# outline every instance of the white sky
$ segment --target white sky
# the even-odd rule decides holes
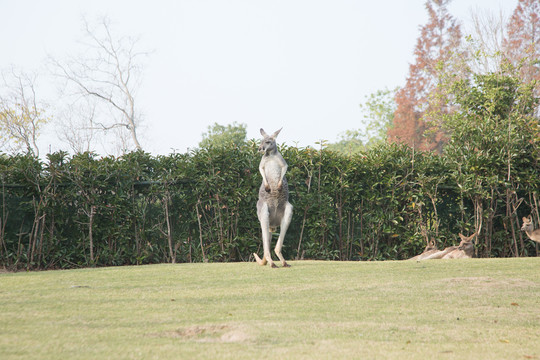
[[[27,72],[40,71],[48,53],[60,59],[74,52],[78,41],[83,38],[82,16],[92,19],[106,14],[112,21],[115,35],[141,36],[141,49],[154,51],[147,61],[142,85],[136,99],[144,115],[143,148],[155,154],[167,154],[174,150],[181,152],[197,146],[208,126],[216,122],[224,125],[235,122],[247,124],[248,138],[259,138],[259,127],[271,132],[283,127],[279,140],[291,145],[308,146],[321,139],[336,141],[345,130],[359,128],[362,117],[359,104],[364,102],[366,96],[380,89],[404,85],[421,25],[428,22],[423,0],[161,0],[149,1],[83,0],[0,0],[0,70],[14,65]],[[517,4],[517,0],[454,0],[449,7],[451,13],[466,25],[470,22],[470,9],[502,10],[509,17]],[[42,138],[42,151],[68,149],[67,145],[60,145],[51,126]],[[53,98],[52,94],[45,92],[44,97]]]

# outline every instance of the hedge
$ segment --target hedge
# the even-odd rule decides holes
[[[189,153],[155,156],[139,151],[116,158],[87,153],[70,156],[63,152],[50,154],[45,162],[29,155],[0,155],[1,196],[0,201],[0,265],[12,269],[47,269],[158,263],[251,261],[253,252],[262,253],[261,235],[255,208],[261,179],[257,168],[260,158],[255,141],[241,146],[235,145],[198,149]],[[405,259],[419,253],[430,237],[441,247],[457,244],[459,232],[471,234],[481,222],[481,231],[476,244],[477,257],[536,256],[539,248],[519,230],[521,217],[532,213],[538,221],[539,166],[536,145],[523,138],[522,152],[509,163],[471,148],[440,155],[416,151],[404,145],[382,145],[351,157],[327,150],[282,146],[281,151],[289,166],[287,175],[294,212],[293,219],[282,250],[286,259],[374,260]]]

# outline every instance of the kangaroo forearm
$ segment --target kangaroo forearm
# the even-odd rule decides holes
[[[266,185],[268,184],[268,182],[266,177],[265,168],[263,167],[259,167],[259,170],[261,174],[263,180],[263,184]]]

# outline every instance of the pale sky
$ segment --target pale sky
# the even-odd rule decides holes
[[[224,125],[235,122],[247,124],[248,138],[259,138],[259,127],[271,132],[284,127],[277,141],[300,146],[312,146],[322,138],[334,143],[344,131],[360,127],[362,115],[359,105],[364,102],[366,96],[378,90],[404,85],[421,25],[428,19],[423,0],[169,0],[143,1],[85,0],[0,0],[0,42],[1,46],[0,71],[14,65],[27,72],[41,71],[48,54],[61,59],[74,52],[78,41],[83,38],[82,17],[90,19],[105,15],[112,20],[114,33],[118,36],[140,36],[140,49],[152,51],[144,71],[144,78],[136,100],[144,116],[142,143],[144,149],[154,154],[167,154],[173,151],[182,152],[197,146],[208,126],[216,122]],[[509,18],[518,0],[455,0],[449,6],[450,12],[466,26],[470,23],[471,10],[502,11]],[[54,127],[48,127],[41,139],[41,152],[69,149],[56,139]],[[52,90],[43,90],[43,98],[53,99]]]

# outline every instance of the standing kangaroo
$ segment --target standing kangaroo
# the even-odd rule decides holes
[[[280,232],[275,249],[275,252],[284,267],[289,267],[281,253],[284,239],[292,217],[293,207],[288,201],[289,194],[287,181],[285,175],[287,168],[287,164],[277,149],[276,138],[282,129],[278,130],[270,136],[261,127],[260,131],[263,138],[258,151],[263,154],[260,162],[259,169],[262,176],[262,182],[259,191],[259,198],[257,204],[257,213],[259,221],[261,225],[264,255],[262,260],[255,252],[254,256],[258,264],[263,266],[269,263],[273,268],[277,267],[272,260],[271,255],[270,248],[272,236],[272,230],[279,226]]]
[[[534,229],[532,221],[532,216],[530,215],[527,217],[523,217],[523,224],[521,230],[525,232],[530,239],[538,243],[540,243],[540,228],[533,230]]]

